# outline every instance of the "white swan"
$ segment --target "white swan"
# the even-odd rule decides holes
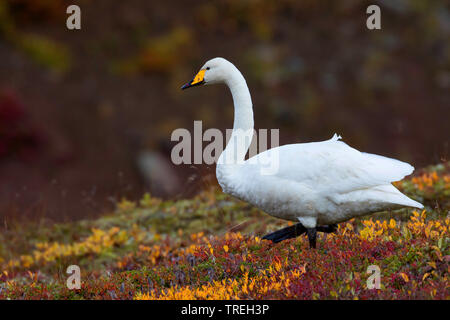
[[[184,85],[182,89],[204,84],[225,83],[230,89],[233,99],[235,112],[233,132],[227,145],[219,158],[216,169],[216,176],[223,191],[258,207],[274,217],[299,222],[295,225],[272,233],[263,238],[275,242],[294,237],[306,232],[311,247],[315,247],[316,231],[333,232],[337,223],[370,213],[403,207],[423,208],[423,205],[409,198],[396,189],[391,183],[399,180],[413,172],[414,168],[407,163],[377,155],[360,152],[341,141],[336,134],[329,140],[318,142],[285,145],[262,152],[252,158],[244,160],[251,141],[244,135],[253,129],[253,114],[251,97],[245,80],[240,71],[230,62],[222,58],[214,58],[204,65],[192,81]],[[276,172],[269,174],[262,174],[263,157],[277,161]]]

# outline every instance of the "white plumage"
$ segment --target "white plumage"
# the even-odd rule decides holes
[[[422,205],[399,192],[391,183],[400,180],[405,176],[411,174],[414,168],[408,164],[400,161],[379,156],[360,152],[334,137],[328,141],[298,144],[291,144],[268,150],[254,157],[260,157],[267,153],[278,152],[279,164],[279,171],[273,175],[261,175],[259,164],[253,164],[248,160],[237,166],[231,174],[222,174],[222,165],[217,166],[217,175],[224,192],[231,194],[260,208],[266,212],[281,219],[300,221],[306,228],[312,228],[318,225],[325,225],[342,222],[357,216],[379,211],[407,206],[422,208]]]
[[[233,97],[235,112],[233,132],[227,146],[219,158],[216,171],[217,178],[224,192],[255,205],[270,215],[286,220],[299,221],[306,229],[343,222],[354,217],[385,210],[399,208],[405,206],[423,208],[421,204],[409,198],[396,189],[391,183],[402,179],[413,172],[414,168],[407,163],[377,155],[360,152],[344,143],[336,134],[329,140],[318,142],[285,145],[265,151],[245,161],[245,155],[249,147],[249,139],[245,139],[243,132],[253,129],[253,114],[251,98],[245,79],[235,66],[223,58],[216,58],[207,62],[200,72],[203,77],[195,78],[196,84],[225,83],[229,88]],[[268,159],[275,161],[277,170],[270,174],[262,174],[263,163]],[[192,82],[183,87],[193,86]]]

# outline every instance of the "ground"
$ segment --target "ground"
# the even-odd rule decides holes
[[[97,219],[61,224],[53,224],[19,221],[14,224],[4,226],[0,233],[0,299],[449,299],[450,217],[450,162],[419,170],[414,176],[395,184],[400,190],[425,205],[425,210],[404,209],[393,212],[385,212],[340,224],[337,233],[319,237],[317,250],[311,250],[305,236],[275,244],[260,238],[266,233],[285,226],[285,222],[270,217],[257,209],[226,195],[214,188],[201,193],[193,199],[166,201],[147,195],[138,203],[123,199],[114,212]],[[67,289],[67,267],[74,264],[81,267],[81,289]],[[380,271],[380,289],[369,289],[367,281],[374,271],[378,267]]]

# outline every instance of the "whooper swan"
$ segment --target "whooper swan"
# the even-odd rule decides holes
[[[224,192],[254,205],[272,216],[300,223],[271,233],[262,238],[277,242],[298,236],[306,232],[311,247],[315,248],[317,231],[329,233],[335,231],[337,223],[370,213],[403,207],[423,208],[423,205],[409,198],[396,189],[391,183],[400,180],[413,172],[414,168],[405,162],[377,155],[361,152],[340,141],[341,137],[335,134],[331,139],[319,142],[289,144],[266,150],[245,161],[245,156],[250,145],[254,122],[251,96],[243,75],[232,63],[222,58],[215,58],[208,61],[191,81],[181,88],[184,89],[205,84],[225,83],[230,89],[234,104],[234,126],[229,142],[217,161],[216,174],[218,181]],[[267,167],[267,159],[277,162],[272,172],[263,172]]]

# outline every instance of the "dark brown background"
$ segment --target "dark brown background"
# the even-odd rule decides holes
[[[337,131],[347,143],[363,151],[386,155],[412,163],[416,168],[448,159],[450,62],[450,12],[446,1],[238,1],[118,1],[8,0],[0,3],[0,216],[32,219],[46,217],[53,220],[76,219],[103,213],[124,195],[137,200],[146,189],[159,196],[178,198],[188,196],[215,181],[204,177],[214,174],[214,167],[194,166],[173,167],[170,163],[170,133],[181,126],[192,131],[194,120],[203,120],[203,127],[231,128],[233,114],[231,97],[222,85],[181,91],[180,86],[191,78],[205,61],[220,55],[235,63],[247,79],[253,97],[256,128],[280,128],[281,143],[317,141],[330,138]],[[77,3],[82,9],[82,31],[70,31],[65,27],[66,6]],[[366,7],[378,3],[382,12],[382,30],[370,31],[366,28]],[[153,152],[155,175],[146,178],[139,169],[138,156],[144,150]]]

